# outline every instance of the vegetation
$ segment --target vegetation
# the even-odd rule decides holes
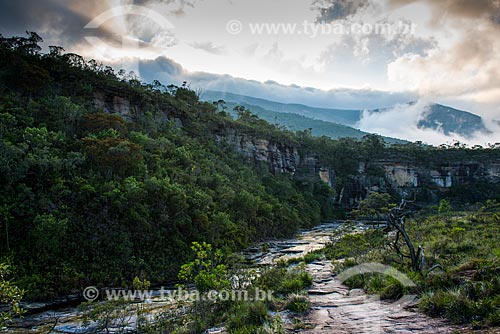
[[[7,322],[11,320],[13,316],[21,314],[22,310],[19,304],[23,296],[24,291],[18,288],[12,281],[8,280],[8,276],[11,274],[10,269],[8,265],[4,264],[0,264],[0,305],[7,305],[7,308],[0,310],[0,329],[4,328]]]
[[[101,302],[91,302],[80,305],[84,315],[84,326],[90,326],[88,330],[100,332],[124,332],[131,328],[141,333],[173,333],[177,334],[200,333],[211,327],[219,325],[223,323],[230,333],[261,333],[277,334],[284,333],[283,322],[279,313],[285,310],[289,310],[298,316],[309,311],[309,301],[302,293],[311,283],[311,277],[300,267],[290,269],[282,262],[258,274],[253,271],[235,270],[238,266],[232,268],[216,278],[226,282],[237,276],[239,281],[246,284],[231,288],[237,288],[239,298],[223,298],[225,292],[230,293],[229,286],[222,286],[214,280],[207,279],[206,273],[202,275],[205,283],[209,281],[213,289],[200,291],[192,296],[198,296],[192,300],[177,296],[173,304],[153,310],[146,305],[131,304],[125,300],[117,300]],[[196,244],[192,246],[197,249],[197,255],[194,261],[186,265],[190,267],[192,263],[207,263],[207,255],[219,253],[217,249],[212,251],[211,244]],[[132,320],[135,315],[139,320],[136,324]],[[181,269],[180,276],[184,275],[185,270]],[[214,299],[213,291],[218,293]],[[216,271],[214,267],[210,272]],[[188,279],[188,283],[194,279]]]
[[[0,263],[11,263],[16,286],[6,278],[8,266],[1,265],[2,302],[12,304],[10,313],[2,314],[2,322],[19,311],[18,303],[25,289],[28,299],[43,299],[81,290],[87,286],[131,286],[141,289],[179,277],[203,291],[227,288],[232,267],[228,263],[229,254],[259,240],[289,236],[298,230],[344,214],[343,194],[358,184],[360,163],[364,164],[367,178],[381,178],[380,160],[385,159],[431,167],[445,160],[451,163],[467,160],[498,161],[500,146],[466,148],[460,144],[443,147],[432,147],[416,143],[387,145],[380,136],[368,135],[361,139],[346,138],[335,140],[326,137],[314,138],[309,130],[294,132],[282,129],[255,116],[244,107],[236,107],[237,119],[233,119],[217,104],[202,102],[187,84],[166,86],[156,81],[150,84],[141,83],[133,73],[115,72],[111,68],[52,46],[47,54],[40,53],[41,38],[34,32],[25,37],[0,37],[0,221]],[[374,231],[342,237],[323,251],[308,255],[309,260],[322,256],[335,259],[348,257],[343,266],[370,259],[376,259],[397,265],[420,284],[423,310],[436,315],[445,315],[457,322],[474,321],[481,325],[498,323],[498,253],[490,252],[498,247],[498,203],[490,201],[475,214],[462,214],[452,211],[456,204],[471,203],[500,196],[499,183],[470,184],[450,188],[450,201],[443,201],[430,216],[417,216],[406,227],[409,237],[424,248],[428,265],[441,264],[446,272],[416,273],[409,269],[407,261],[396,256],[384,234]],[[256,333],[267,330],[282,331],[280,318],[271,316],[268,309],[304,312],[308,303],[300,294],[313,280],[303,269],[278,266],[266,269],[251,281],[252,286],[275,291],[277,298],[269,302],[249,301],[231,304],[204,302],[191,304],[181,324],[172,321],[172,310],[158,315],[153,322],[143,318],[144,332],[169,332],[170,328],[178,328],[179,333],[196,332],[225,320],[231,333]],[[335,170],[335,190],[314,176],[271,173],[267,163],[246,159],[220,138],[231,133],[252,139],[264,139],[299,151],[302,156],[312,157]],[[94,303],[87,312],[104,329],[110,325],[109,319],[128,315],[127,306],[107,304],[96,307]],[[388,194],[370,197],[357,209],[369,216],[382,216],[391,209]],[[387,297],[400,295],[403,291],[390,280],[366,277],[361,282],[373,291],[383,290]],[[420,199],[430,199],[424,188]]]
[[[141,84],[132,74],[116,73],[93,60],[87,61],[75,54],[63,54],[61,49],[52,48],[50,54],[40,54],[39,36],[31,32],[27,37],[0,38],[0,160],[2,192],[0,196],[0,257],[9,257],[16,266],[15,276],[19,286],[26,290],[28,298],[47,298],[81,289],[86,286],[131,286],[135,277],[157,283],[175,279],[180,266],[193,258],[192,242],[209,242],[226,254],[265,238],[290,235],[299,228],[315,225],[327,216],[330,194],[318,181],[299,182],[288,175],[274,176],[266,169],[250,164],[229,147],[216,144],[214,133],[228,128],[261,137],[296,143],[295,134],[283,132],[271,125],[244,115],[237,122],[217,111],[213,105],[199,101],[197,95],[185,86],[164,86],[159,83]],[[122,95],[130,101],[129,111],[122,115],[108,112]]]
[[[222,263],[223,254],[220,250],[212,251],[212,246],[204,242],[204,243],[193,242],[192,250],[196,252],[196,258],[192,261],[181,266],[180,272],[177,274],[180,280],[193,282],[199,292],[206,292],[212,290],[218,290],[230,287],[230,283],[227,279],[227,270],[226,265]]]
[[[500,250],[498,246],[498,234],[500,230],[500,204],[495,201],[488,201],[471,212],[450,211],[449,204],[442,201],[439,207],[435,207],[434,212],[422,211],[406,223],[406,232],[413,242],[425,250],[425,267],[422,271],[415,269],[411,262],[394,249],[394,239],[381,230],[372,229],[359,233],[346,235],[316,253],[316,258],[321,254],[332,260],[338,272],[354,265],[369,262],[381,262],[395,267],[406,274],[417,284],[417,288],[410,289],[403,286],[394,278],[378,274],[366,274],[355,276],[346,282],[350,287],[363,288],[371,293],[380,294],[382,299],[397,299],[405,294],[416,293],[420,296],[419,305],[420,309],[432,316],[443,316],[455,323],[471,323],[477,327],[499,326],[500,274]],[[429,271],[438,264],[440,269]],[[335,259],[347,259],[337,263]]]

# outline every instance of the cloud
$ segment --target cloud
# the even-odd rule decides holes
[[[153,60],[140,60],[140,75],[143,80],[150,82],[156,79],[167,85],[172,84],[180,85],[184,81],[190,82],[192,88],[199,88],[203,90],[214,90],[258,97],[284,103],[299,103],[317,107],[348,109],[380,108],[410,101],[417,97],[413,94],[404,92],[400,93],[386,92],[368,89],[362,89],[358,90],[341,88],[329,90],[323,90],[295,85],[282,85],[274,81],[262,82],[233,77],[229,75],[220,75],[201,72],[188,72],[180,65],[172,60],[165,57],[159,57]]]
[[[468,32],[461,40],[448,49],[438,49],[428,55],[406,54],[389,65],[389,77],[393,80],[403,81],[408,83],[423,94],[430,94],[438,92],[445,95],[471,93],[494,88],[500,88],[500,43],[498,31],[487,28]]]
[[[426,54],[419,54],[412,52],[401,55],[388,64],[387,69],[388,80],[406,89],[416,91],[419,95],[435,99],[452,99],[483,104],[483,110],[477,110],[481,115],[492,118],[494,112],[488,110],[487,105],[499,105],[500,99],[500,0],[479,0],[475,1],[457,0],[425,0],[421,1],[411,0],[389,0],[389,5],[394,8],[415,3],[424,3],[431,11],[432,18],[429,24],[430,31],[437,33],[447,32],[440,37],[440,43]]]
[[[318,22],[325,23],[343,19],[347,17],[355,15],[361,9],[370,5],[370,0],[314,0],[312,8],[320,12],[317,19]]]
[[[127,53],[122,43],[124,39],[132,40],[136,39],[141,47],[149,46],[161,49],[174,45],[178,42],[172,32],[161,28],[152,20],[148,20],[140,15],[118,15],[94,29],[87,29],[86,25],[99,15],[109,10],[118,10],[121,6],[130,4],[143,5],[147,3],[149,8],[159,13],[164,12],[169,8],[173,10],[195,5],[195,1],[187,0],[160,0],[148,1],[132,0],[119,2],[94,0],[47,0],[43,1],[33,0],[16,1],[0,0],[0,27],[4,35],[22,35],[25,30],[35,31],[43,37],[44,41],[43,46],[54,45],[60,45],[69,51],[79,53],[87,57],[95,57],[101,53],[104,48],[109,55]],[[97,37],[102,43],[89,47],[86,37]],[[136,50],[129,50],[133,54]]]
[[[213,42],[195,42],[190,45],[194,48],[202,50],[212,54],[219,55],[223,54],[225,50],[224,46],[216,45],[215,46]]]
[[[330,73],[333,80],[346,84],[357,85],[368,79],[377,82],[382,83],[387,80],[387,74],[388,64],[403,56],[408,54],[424,56],[431,50],[436,47],[436,41],[431,38],[427,39],[418,37],[412,34],[407,34],[402,31],[397,34],[377,34],[375,31],[370,34],[359,34],[345,35],[337,42],[328,46],[326,50],[322,53],[318,60],[321,64],[324,72]],[[380,24],[391,24],[390,21],[385,20],[377,22]],[[344,70],[349,67],[349,71]]]
[[[168,12],[173,15],[178,16],[184,16],[186,13],[186,8],[193,8],[196,4],[203,0],[132,0],[132,4],[143,6],[154,4],[162,4],[168,6]]]
[[[112,40],[116,38],[109,30],[105,29],[91,32],[82,28],[93,18],[93,14],[104,8],[101,2],[94,0],[90,0],[83,2],[75,0],[50,0],[44,1],[32,0],[18,1],[0,0],[0,26],[1,30],[4,35],[22,35],[25,30],[35,31],[43,37],[47,45],[61,45],[68,48],[81,42],[86,34],[92,33],[95,36]]]
[[[358,124],[359,128],[363,131],[380,134],[380,135],[404,139],[412,141],[422,141],[427,144],[438,145],[457,141],[471,145],[484,145],[500,141],[500,126],[492,121],[486,124],[492,132],[488,134],[475,132],[469,139],[453,133],[447,135],[441,130],[435,130],[427,128],[418,128],[419,121],[425,118],[430,111],[430,106],[431,102],[423,99],[414,104],[399,104],[390,109],[380,112],[364,111]]]
[[[259,48],[259,43],[253,43],[245,47],[242,51],[242,52],[244,55],[252,57],[255,56],[256,53],[258,48]]]
[[[497,23],[500,16],[500,3],[496,0],[476,0],[472,1],[468,0],[395,0],[389,0],[389,5],[396,7],[404,6],[409,4],[425,2],[431,7],[433,11],[434,21],[437,22],[450,16],[457,18],[476,19],[487,19]]]

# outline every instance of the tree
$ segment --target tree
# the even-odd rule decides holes
[[[220,99],[217,101],[213,102],[214,106],[216,107],[218,112],[225,112],[227,108],[226,103],[224,100]]]
[[[367,197],[367,198],[361,201],[357,210],[354,210],[354,214],[357,216],[376,216],[377,219],[380,220],[382,215],[387,214],[394,205],[391,201],[391,197],[388,193],[383,193],[371,192]]]
[[[416,249],[411,239],[406,231],[406,218],[414,211],[407,208],[407,206],[410,202],[402,200],[399,206],[390,210],[387,216],[388,227],[396,230],[396,236],[393,243],[393,247],[401,258],[401,259],[406,258],[410,259],[411,263],[411,267],[413,271],[423,273],[425,265],[425,255],[423,247],[420,244]],[[401,236],[409,252],[406,255],[401,249],[399,243]],[[430,272],[437,268],[443,268],[439,265],[435,265],[427,271]]]

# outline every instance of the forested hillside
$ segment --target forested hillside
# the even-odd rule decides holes
[[[0,258],[14,269],[17,283],[27,290],[30,298],[48,298],[90,285],[127,285],[137,276],[157,283],[175,278],[180,265],[191,256],[190,246],[193,241],[206,241],[227,252],[241,249],[253,241],[290,235],[299,228],[311,226],[334,216],[342,208],[334,207],[335,190],[317,178],[297,178],[291,173],[271,173],[266,164],[248,160],[228,146],[216,143],[215,136],[229,129],[249,135],[297,147],[304,152],[314,152],[315,156],[334,169],[337,175],[337,190],[347,183],[350,176],[357,174],[359,163],[390,157],[404,161],[419,159],[431,163],[444,157],[454,160],[469,158],[498,159],[498,148],[467,150],[463,146],[435,148],[414,144],[386,147],[379,137],[370,136],[362,140],[349,139],[336,141],[325,138],[314,138],[306,131],[295,133],[279,129],[241,109],[237,121],[211,103],[203,102],[186,84],[165,86],[158,82],[147,84],[140,82],[133,74],[117,73],[93,60],[87,61],[78,55],[65,53],[61,48],[51,46],[50,53],[42,54],[38,43],[42,40],[31,32],[27,37],[0,38],[0,182],[2,189],[0,196]],[[99,102],[99,96],[114,95],[127,96],[132,106],[127,114],[109,113]]]
[[[187,261],[192,241],[205,240],[227,251],[244,247],[252,241],[291,234],[300,227],[316,224],[322,219],[321,206],[327,204],[330,190],[322,184],[295,182],[287,176],[273,176],[264,169],[257,170],[246,164],[241,156],[216,144],[211,133],[216,129],[234,126],[247,127],[216,111],[213,105],[200,102],[194,92],[184,87],[147,85],[130,76],[117,76],[111,69],[73,54],[62,54],[61,49],[52,48],[50,54],[40,54],[39,39],[34,33],[27,38],[2,38],[0,52],[0,113],[1,121],[0,166],[1,258],[15,266],[18,284],[35,297],[47,297],[89,284],[119,285],[139,276],[158,282],[176,278],[179,265]],[[128,119],[96,110],[93,94],[118,90],[140,106],[140,110]],[[280,132],[264,123],[261,132],[266,135],[294,139],[293,135]],[[182,126],[172,120],[181,120]]]

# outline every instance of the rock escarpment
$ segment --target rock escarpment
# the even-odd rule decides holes
[[[214,129],[214,139],[218,144],[227,146],[247,158],[250,163],[268,168],[274,175],[286,173],[300,180],[308,181],[313,180],[320,180],[337,190],[335,202],[349,206],[355,206],[371,192],[388,192],[404,198],[414,198],[419,197],[424,200],[434,202],[447,193],[458,187],[465,187],[476,184],[500,184],[500,161],[435,161],[430,164],[401,162],[396,158],[366,162],[360,162],[357,173],[350,175],[343,175],[342,185],[337,180],[337,176],[342,175],[343,171],[337,171],[319,158],[319,154],[312,149],[308,151],[301,150],[300,145],[286,143],[247,132],[238,128],[228,127],[221,129]],[[120,95],[115,92],[101,93],[94,94],[94,108],[97,110],[121,115],[125,119],[133,121],[135,115],[142,112],[141,102]],[[166,105],[157,116],[159,122],[173,122],[179,127],[183,126],[182,114]]]

